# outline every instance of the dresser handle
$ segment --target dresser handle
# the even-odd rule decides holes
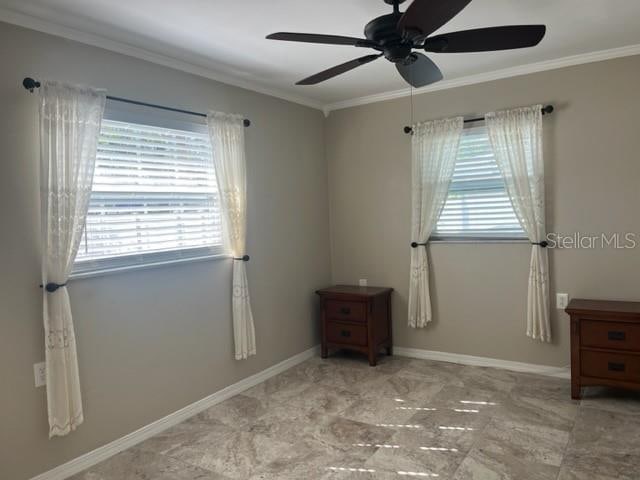
[[[608,362],[608,371],[624,372],[625,370],[625,364],[623,363]]]
[[[608,340],[619,341],[624,341],[626,336],[625,337],[625,332],[621,331],[609,331],[608,334]]]
[[[346,330],[341,330],[341,336],[344,337],[349,337],[351,336],[351,332]]]
[[[340,313],[347,315],[351,313],[351,311],[349,307],[341,307],[340,309]]]

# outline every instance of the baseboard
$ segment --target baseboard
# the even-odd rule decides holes
[[[500,368],[520,372],[530,373],[551,376],[559,378],[570,378],[570,372],[569,367],[557,367],[526,363],[491,358],[444,352],[394,346],[394,354],[401,356],[422,359],[455,363],[466,365]]]
[[[320,347],[315,346],[208,396],[137,430],[72,460],[34,477],[30,480],[63,480],[103,461],[201,412],[208,408],[244,391],[316,355]],[[514,371],[546,375],[561,378],[569,378],[569,370],[565,367],[555,367],[460,354],[394,346],[394,354],[400,356],[470,365],[500,368]]]
[[[214,393],[158,420],[122,437],[48,471],[34,477],[30,480],[63,480],[82,471],[163,431],[195,415],[206,409],[246,390],[316,355],[319,350],[319,346],[315,346],[266,369]]]

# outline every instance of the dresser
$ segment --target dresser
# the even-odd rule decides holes
[[[366,354],[370,365],[375,367],[379,351],[384,348],[388,355],[392,355],[391,295],[393,289],[380,287],[363,287],[343,285],[339,285],[319,290],[315,292],[320,296],[321,310],[321,358],[327,358],[330,348],[354,350]]]
[[[581,387],[595,385],[613,386],[640,390],[640,302],[631,302],[573,299],[565,310],[570,316],[571,340],[571,394],[573,399],[579,399],[581,395]]]

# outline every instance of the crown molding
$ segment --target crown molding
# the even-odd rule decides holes
[[[545,71],[629,56],[640,55],[640,45],[633,45],[623,47],[593,52],[571,56],[514,67],[442,81],[430,86],[414,89],[413,95],[421,94],[460,87]],[[331,111],[410,96],[411,94],[408,88],[370,95],[325,105],[322,110],[327,117]]]
[[[308,98],[295,95],[276,89],[269,88],[247,80],[217,72],[209,68],[137,47],[101,36],[88,33],[4,8],[0,8],[0,21],[12,24],[97,47],[196,75],[223,83],[305,106],[321,110],[327,118],[331,111],[406,97],[411,94],[408,88],[370,95],[327,104]],[[413,90],[413,95],[433,92],[551,70],[640,54],[640,44],[570,56],[482,73],[439,82],[433,85]]]
[[[20,13],[4,8],[0,8],[0,21],[64,38],[143,60],[213,80],[222,83],[270,96],[323,111],[324,104],[317,101],[260,85],[246,80],[217,72],[209,68],[184,61],[166,55],[160,54],[101,36],[87,33],[38,18],[33,16]]]

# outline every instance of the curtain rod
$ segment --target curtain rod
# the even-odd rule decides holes
[[[153,108],[168,111],[180,113],[206,118],[208,116],[203,113],[154,104],[107,95],[106,97],[108,100]],[[29,77],[23,79],[23,87],[33,93],[34,89],[41,86],[40,82]],[[245,127],[249,127],[251,124],[250,120],[244,118],[243,123]]]
[[[551,114],[554,110],[554,106],[552,105],[547,105],[543,107],[542,108],[542,115],[549,114]],[[485,120],[484,116],[480,117],[466,119],[465,118],[464,123],[471,123]],[[404,129],[404,133],[407,134],[411,134],[413,133],[413,129],[409,126],[405,126]]]

